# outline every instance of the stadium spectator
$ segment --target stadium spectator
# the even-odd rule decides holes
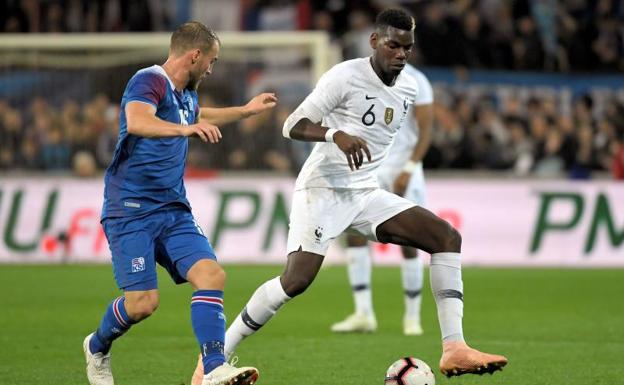
[[[93,177],[97,175],[97,166],[96,161],[94,157],[91,153],[84,151],[79,151],[73,156],[72,161],[72,165],[73,175],[79,177],[84,178]]]
[[[280,136],[280,125],[276,118],[277,114],[272,110],[249,118],[240,122],[236,130],[231,135],[236,139],[230,141],[235,144],[229,151],[228,162],[229,168],[237,170],[271,170],[283,172],[287,172],[291,170],[291,162],[288,157],[289,151],[287,142],[280,140],[274,140]]]
[[[68,143],[64,140],[61,129],[57,125],[50,127],[46,134],[41,147],[40,154],[41,158],[40,163],[44,170],[67,170],[70,165],[70,149]]]
[[[352,12],[349,16],[349,30],[343,37],[344,57],[347,59],[363,57],[367,56],[370,49],[368,38],[373,30],[373,26],[371,16],[366,11],[358,9]]]

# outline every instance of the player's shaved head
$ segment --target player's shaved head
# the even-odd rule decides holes
[[[192,49],[199,49],[204,53],[209,51],[214,46],[215,42],[220,44],[220,40],[214,31],[200,22],[192,21],[182,25],[175,30],[171,37],[170,48],[170,52],[175,55],[178,55]]]
[[[380,35],[385,35],[389,26],[401,30],[413,32],[415,28],[415,23],[414,18],[404,11],[400,9],[386,9],[377,15],[375,25],[376,32]]]

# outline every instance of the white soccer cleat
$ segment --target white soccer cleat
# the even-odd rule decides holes
[[[420,319],[416,318],[406,317],[403,320],[403,329],[404,335],[409,336],[418,336],[423,334],[423,330],[421,324]]]
[[[253,385],[259,376],[257,369],[252,367],[242,367],[238,368],[233,366],[226,362],[209,373],[204,376],[201,385]]]
[[[110,351],[106,354],[99,352],[94,354],[89,351],[89,343],[94,333],[92,333],[84,339],[83,346],[86,362],[86,368],[88,380],[91,385],[114,385],[114,382],[111,368],[110,359],[111,356]]]
[[[356,332],[363,333],[370,333],[376,331],[377,327],[377,322],[374,315],[367,316],[362,314],[355,313],[350,315],[344,320],[340,322],[336,323],[331,326],[331,331],[338,333],[352,333]]]

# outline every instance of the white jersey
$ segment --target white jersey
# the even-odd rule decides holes
[[[410,158],[418,141],[419,128],[416,120],[413,116],[413,108],[411,105],[408,112],[408,119],[396,136],[390,149],[388,157],[385,162],[384,166],[401,168]],[[423,73],[412,66],[408,64],[402,72],[408,74],[415,79],[418,85],[418,94],[413,106],[427,105],[433,103],[433,90],[431,84]]]
[[[378,188],[377,169],[388,153],[393,139],[406,120],[409,107],[416,102],[419,93],[416,79],[402,71],[392,87],[385,85],[374,71],[368,57],[345,61],[335,66],[323,75],[312,92],[286,121],[285,126],[294,125],[294,120],[303,115],[326,127],[338,129],[365,140],[372,156],[371,163],[366,158],[360,169],[351,171],[346,157],[336,144],[324,142],[317,143],[302,168],[297,179],[295,190],[318,187],[359,189],[366,188]]]

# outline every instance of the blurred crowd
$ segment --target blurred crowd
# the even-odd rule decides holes
[[[613,99],[608,100],[599,113],[590,96],[581,97],[574,101],[571,115],[563,115],[554,99],[534,97],[524,100],[510,98],[502,102],[493,100],[491,96],[469,97],[443,86],[436,87],[435,115],[432,144],[424,162],[427,169],[452,169],[509,170],[518,175],[532,175],[550,177],[589,178],[594,171],[609,171],[617,178],[624,179],[624,105]],[[18,170],[73,171],[76,176],[92,176],[110,163],[118,132],[118,105],[101,94],[81,105],[75,101],[68,101],[58,108],[53,108],[44,98],[36,97],[25,111],[0,100],[0,170]],[[189,173],[200,174],[208,170],[259,170],[296,173],[310,150],[309,146],[284,139],[281,135],[282,123],[290,112],[286,106],[221,128],[224,138],[218,145],[208,145],[192,139],[188,159]],[[202,95],[203,103],[210,102],[208,95]]]
[[[0,32],[95,32],[168,31],[187,19],[197,19],[218,30],[325,30],[347,58],[370,55],[368,40],[376,11],[392,4],[406,8],[417,17],[416,31],[417,43],[411,59],[419,67],[490,69],[567,72],[572,71],[623,73],[624,69],[624,0],[455,0],[451,1],[309,0],[5,0],[0,3]],[[424,164],[428,169],[463,169],[510,170],[519,175],[562,176],[587,179],[594,171],[610,171],[615,177],[624,179],[624,98],[616,92],[598,101],[589,92],[563,104],[546,94],[534,93],[529,97],[499,98],[495,92],[485,92],[478,95],[446,83],[436,83],[435,123],[432,145]],[[89,176],[98,173],[110,163],[118,132],[118,94],[110,92],[84,97],[68,97],[53,101],[38,95],[25,103],[0,99],[0,170],[40,170],[65,172],[71,169],[76,175]],[[310,145],[283,140],[280,129],[294,103],[282,103],[276,110],[222,128],[224,141],[209,147],[192,139],[188,158],[189,172],[201,174],[208,170],[267,170],[296,173],[310,150]],[[209,94],[201,94],[202,105],[226,104],[211,99]],[[207,80],[224,89],[223,78]]]
[[[624,105],[613,98],[606,101],[599,114],[592,98],[588,94],[574,100],[570,115],[561,113],[561,108],[555,98],[532,96],[523,101],[516,97],[497,100],[489,94],[473,99],[438,88],[434,112],[435,118],[432,145],[425,160],[425,167],[430,168],[512,170],[517,175],[532,175],[544,177],[567,177],[577,179],[588,179],[595,170],[610,170],[615,178],[622,179],[622,157],[624,153]]]
[[[341,45],[347,58],[368,55],[367,39],[372,29],[374,16],[379,10],[389,6],[402,6],[415,15],[417,22],[417,48],[413,59],[421,66],[464,66],[470,68],[484,68],[561,71],[624,71],[624,2],[620,0],[431,0],[361,0],[357,1],[337,0],[43,0],[5,0],[0,3],[0,32],[99,32],[166,31],[189,19],[197,19],[217,30],[323,30],[329,32],[336,43]]]
[[[72,169],[77,176],[90,176],[110,163],[118,135],[118,107],[110,102],[106,96],[99,95],[82,105],[74,100],[67,101],[59,107],[53,106],[43,97],[35,97],[27,108],[22,109],[9,105],[6,101],[0,100],[0,170],[30,170],[63,171]]]

